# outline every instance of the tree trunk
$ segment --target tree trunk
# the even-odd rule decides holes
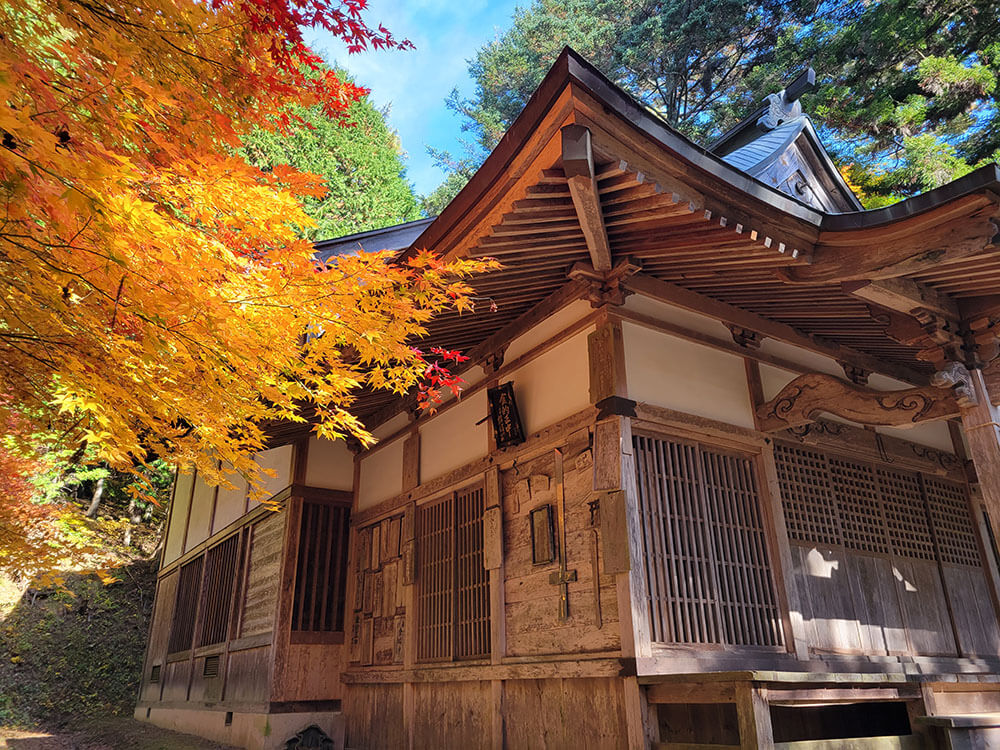
[[[86,513],[86,518],[96,518],[103,494],[105,482],[105,478],[101,477],[97,481],[90,505]]]

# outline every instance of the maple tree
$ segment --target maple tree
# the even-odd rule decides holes
[[[356,389],[363,386],[406,392],[433,375],[423,392],[431,401],[440,387],[458,387],[453,376],[436,368],[446,353],[418,350],[413,343],[436,310],[468,304],[468,276],[490,264],[466,261],[444,264],[424,251],[401,263],[388,252],[358,253],[318,264],[301,230],[312,225],[298,200],[323,193],[320,178],[280,165],[263,172],[239,156],[241,137],[253,129],[286,130],[297,122],[296,108],[317,108],[337,119],[367,91],[325,69],[303,42],[302,27],[319,26],[346,40],[352,50],[411,46],[361,19],[366,0],[73,0],[8,0],[0,6],[0,309],[0,418],[21,420],[24,434],[40,434],[118,470],[144,465],[156,456],[196,467],[211,481],[225,481],[220,462],[254,479],[253,453],[264,445],[263,424],[276,419],[302,420],[302,405],[310,405],[322,436],[368,435],[348,409]],[[23,470],[12,464],[0,469],[3,475]]]

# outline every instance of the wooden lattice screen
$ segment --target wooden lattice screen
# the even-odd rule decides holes
[[[203,646],[222,642],[228,640],[234,592],[235,593],[240,552],[240,534],[235,534],[210,549],[205,554],[204,609],[198,646]]]
[[[345,615],[345,596],[349,524],[349,511],[348,507],[305,501],[302,505],[291,628],[294,632],[343,632]]]
[[[487,655],[489,651],[489,589],[488,574],[484,567],[483,552],[483,522],[485,493],[484,488],[480,487],[457,494],[456,501],[456,601],[455,658],[466,658]]]
[[[203,557],[199,557],[194,560],[182,566],[179,575],[176,603],[171,631],[168,646],[168,652],[177,652],[191,649],[195,630],[195,625],[202,579]]]
[[[434,503],[418,507],[416,518],[417,570],[417,655],[419,660],[426,661],[471,658],[488,655],[490,647],[489,632],[489,595],[488,576],[483,566],[483,542],[482,519],[484,511],[484,494],[482,486],[454,494]]]
[[[774,448],[788,538],[794,542],[840,546],[864,552],[931,561],[936,560],[935,545],[936,540],[942,562],[980,568],[981,563],[966,490],[961,484],[942,478],[824,454],[798,445],[779,443]]]
[[[640,507],[643,518],[647,586],[649,590],[652,640],[667,643],[714,643],[751,646],[781,646],[782,638],[781,624],[768,553],[754,467],[750,458],[708,449],[702,446],[638,435],[634,439],[639,476]]]

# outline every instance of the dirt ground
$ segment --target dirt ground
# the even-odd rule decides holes
[[[226,746],[218,745],[194,736],[168,731],[128,718],[109,718],[102,720],[86,720],[72,730],[48,732],[30,732],[0,728],[0,750],[237,750]]]

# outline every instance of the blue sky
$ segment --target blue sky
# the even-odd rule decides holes
[[[345,46],[328,34],[313,33],[305,35],[311,46],[329,62],[336,62],[349,70],[360,84],[370,88],[377,106],[390,105],[390,125],[398,131],[406,154],[407,174],[418,194],[429,194],[444,178],[444,173],[434,166],[426,151],[426,145],[460,152],[461,120],[446,108],[444,100],[455,86],[466,96],[472,93],[473,85],[468,75],[466,62],[481,46],[508,28],[514,9],[519,3],[514,0],[372,0],[365,20],[373,27],[382,22],[398,38],[409,38],[417,49],[404,52],[368,52],[348,56]]]

